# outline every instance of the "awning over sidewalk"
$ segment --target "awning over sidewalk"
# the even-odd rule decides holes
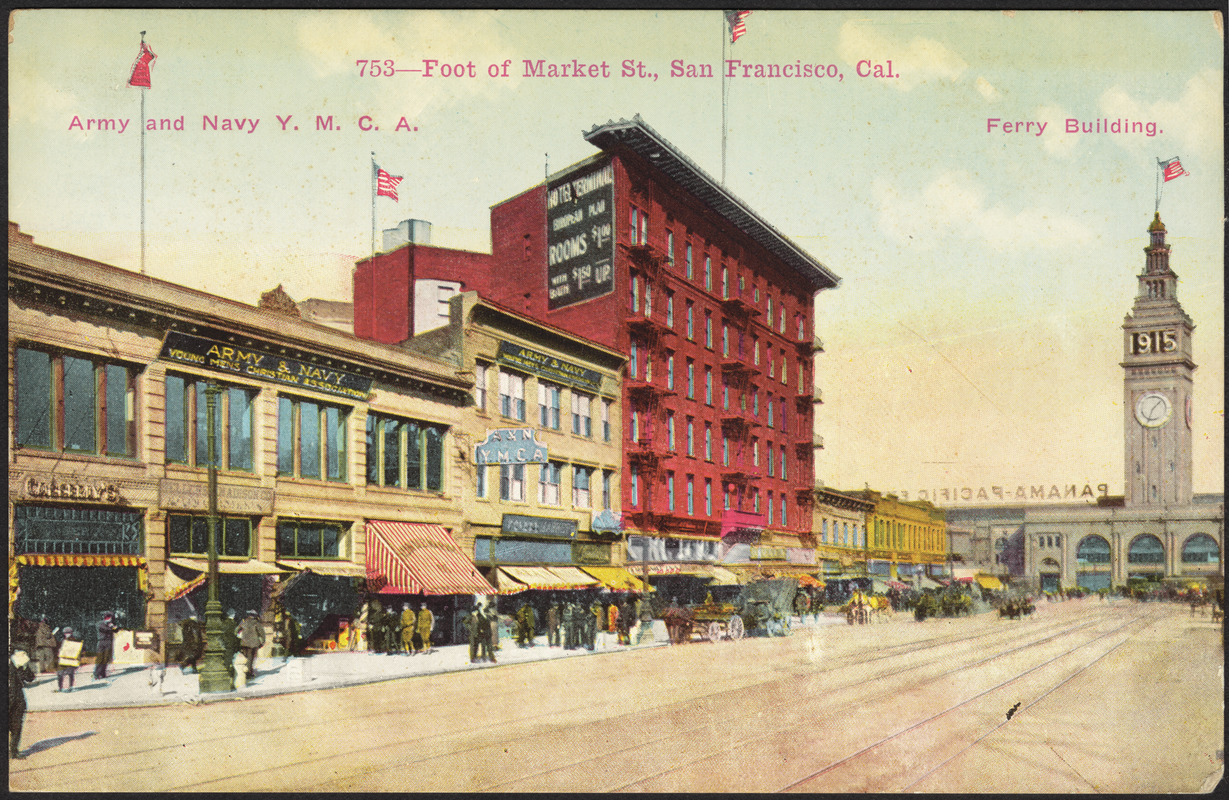
[[[15,557],[16,564],[27,566],[86,567],[137,567],[145,564],[146,560],[143,556],[129,555],[82,554],[23,554]]]
[[[495,590],[482,576],[471,561],[462,552],[446,529],[438,525],[376,520],[368,520],[367,525],[367,562],[366,575],[369,581],[383,585],[376,591],[386,594],[420,594],[441,595],[464,594],[492,594]]]
[[[564,580],[570,583],[572,588],[591,588],[600,585],[601,581],[578,568],[570,566],[554,566],[548,569]]]
[[[510,588],[516,588],[504,585],[509,582],[520,584],[526,589],[549,590],[562,590],[574,588],[571,584],[558,575],[543,567],[513,566],[499,566],[498,571],[501,590],[505,591]]]
[[[633,591],[640,592],[644,591],[643,584],[641,580],[626,569],[621,567],[594,567],[586,566],[581,569],[600,581],[603,586],[610,589],[620,591]]]
[[[275,574],[290,571],[277,565],[254,560],[233,561],[218,559],[218,571],[222,574]],[[167,560],[170,564],[208,574],[209,564],[208,559],[179,557],[174,557]]]
[[[366,578],[366,568],[352,562],[344,561],[295,560],[277,560],[278,565],[297,572],[308,571],[321,575],[339,577]]]
[[[717,586],[733,586],[740,585],[739,577],[732,571],[717,565],[710,565],[705,569],[712,574],[713,579],[710,585]]]
[[[983,588],[991,590],[1000,590],[1004,588],[1001,582],[997,577],[988,575],[975,575],[975,581]]]

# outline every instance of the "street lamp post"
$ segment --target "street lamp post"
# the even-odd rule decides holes
[[[221,624],[222,611],[218,587],[218,575],[217,529],[218,525],[217,492],[216,412],[218,395],[222,388],[210,380],[204,390],[206,405],[207,423],[206,427],[208,471],[208,596],[205,609],[206,626],[206,646],[202,664],[199,670],[199,689],[201,693],[232,691],[234,687],[224,659]]]

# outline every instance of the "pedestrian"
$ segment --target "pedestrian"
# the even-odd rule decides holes
[[[263,626],[254,610],[249,610],[243,621],[238,625],[235,632],[239,642],[240,649],[246,659],[246,677],[250,679],[256,675],[254,665],[258,651],[265,644],[266,638]]]
[[[412,655],[416,653],[419,647],[414,639],[416,631],[416,614],[407,602],[403,607],[400,618],[400,649],[404,652],[408,652]]]
[[[547,611],[547,620],[548,646],[553,647],[557,647],[561,645],[560,636],[561,614],[560,606],[557,600],[553,600]]]
[[[204,629],[196,616],[192,615],[181,621],[180,627],[181,639],[178,651],[175,656],[175,660],[181,668],[181,672],[186,674],[190,668],[199,673],[199,661],[203,656],[205,644]]]
[[[223,650],[223,661],[233,682],[235,677],[234,664],[234,656],[240,646],[236,631],[237,631],[236,613],[235,609],[229,609],[226,616],[221,619],[221,639]]]
[[[70,692],[74,685],[75,671],[80,665],[82,642],[75,632],[73,628],[67,626],[61,630],[57,661],[57,692]],[[64,688],[66,681],[68,689]]]
[[[586,628],[586,641],[587,649],[591,651],[595,650],[597,631],[605,628],[605,608],[599,598],[595,597],[590,605],[588,612],[585,616]]]
[[[35,678],[28,653],[24,650],[15,650],[10,653],[10,664],[8,669],[9,685],[8,709],[9,745],[9,758],[14,759],[25,758],[20,749],[20,740],[27,707],[25,692],[25,685],[32,682]]]
[[[298,622],[289,611],[284,611],[281,622],[282,640],[284,651],[284,664],[290,657],[299,655],[300,639],[300,627]],[[357,647],[358,633],[352,625],[350,632],[349,646],[352,651]]]
[[[118,628],[114,621],[114,615],[110,612],[106,612],[97,627],[98,633],[98,655],[95,663],[94,680],[106,679],[107,666],[111,662],[114,643],[114,635]]]
[[[564,650],[576,649],[577,645],[575,618],[576,608],[575,604],[569,601],[564,604],[562,610],[562,623],[564,631]]]
[[[53,630],[46,615],[42,615],[39,622],[35,633],[34,652],[38,672],[47,673],[55,671],[56,655],[56,642]]]
[[[496,604],[496,600],[492,599],[490,603],[481,613],[481,621],[479,635],[479,644],[480,648],[479,659],[496,663],[494,650],[498,643],[498,614]]]
[[[348,650],[352,652],[357,651],[367,629],[367,609],[364,603],[359,609],[350,625],[348,640]]]
[[[611,633],[617,637],[619,629],[620,609],[615,603],[614,598],[610,597],[606,612],[607,616],[606,639],[606,644],[608,645]]]
[[[500,624],[497,599],[492,599],[487,610],[487,617],[490,625],[489,648],[491,655],[490,660],[494,662],[494,653],[500,649]]]
[[[624,645],[630,645],[630,631],[632,623],[632,609],[625,598],[620,604],[617,621],[618,627],[618,643]]]
[[[470,663],[476,663],[478,659],[479,648],[481,633],[484,623],[482,609],[479,604],[469,614],[465,621],[465,625],[468,636],[468,641],[469,659]]]
[[[432,613],[424,602],[420,604],[420,609],[417,616],[414,640],[415,648],[421,648],[424,654],[432,651],[431,637],[435,621]]]

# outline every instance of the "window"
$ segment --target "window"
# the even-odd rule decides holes
[[[206,382],[168,374],[166,378],[166,458],[170,462],[208,466],[207,405],[205,394]],[[250,471],[253,465],[252,406],[256,391],[237,387],[226,387],[217,397],[215,451],[220,465],[225,464],[228,469]]]
[[[443,489],[443,446],[446,427],[428,422],[400,419],[369,413],[366,422],[366,478],[368,484],[438,492]]]
[[[774,521],[773,514],[774,516],[774,495],[771,490],[767,492],[767,523],[771,525]]]
[[[805,319],[803,315],[799,314],[796,316],[797,334],[797,338],[800,342],[805,339]]]
[[[475,364],[475,388],[474,395],[476,408],[480,411],[485,412],[487,401],[487,384],[488,366],[484,364]]]
[[[752,438],[752,448],[753,466],[758,468],[760,464],[759,449],[759,443],[758,438]]]
[[[728,436],[723,434],[722,441],[722,466],[728,466],[730,462],[730,440]]]
[[[827,544],[828,540],[828,521],[826,518],[822,520],[821,527],[821,543]],[[877,541],[877,546],[879,544]]]
[[[630,282],[630,308],[632,312],[638,312],[640,308],[639,299],[639,276],[632,272]]]
[[[667,293],[666,300],[666,326],[673,329],[674,325],[674,312],[673,293]]]
[[[783,526],[788,524],[787,517],[787,496],[783,493],[780,497],[780,524]],[[855,527],[855,539],[856,537],[856,525]]]
[[[753,346],[753,361],[757,367],[760,363],[760,344],[757,336],[752,336]]]
[[[693,249],[692,244],[688,242],[685,249],[685,276],[688,281],[693,280]]]
[[[721,295],[723,299],[729,299],[729,271],[727,266],[723,265],[721,269]]]
[[[732,497],[733,493],[731,487],[728,486],[723,493],[724,499],[723,507],[725,510],[729,510],[733,507],[732,502]]]
[[[787,479],[787,464],[786,447],[782,444],[779,451],[780,459],[780,477],[783,481]]]
[[[168,547],[171,554],[202,555],[208,554],[208,517],[171,514],[167,517]],[[245,517],[219,517],[215,534],[218,557],[247,558],[251,553],[252,531],[252,519]]]
[[[605,469],[602,474],[602,505],[604,510],[611,510],[612,492],[612,481],[613,473]]]
[[[753,285],[753,300],[754,304],[758,305],[760,298],[760,293],[758,285]]]
[[[694,475],[687,475],[686,496],[686,510],[688,515],[694,515]]]
[[[694,399],[695,395],[695,378],[694,361],[688,357],[687,362],[687,391],[686,395],[688,399]]]
[[[786,429],[786,405],[785,398],[781,397],[779,400],[780,413],[779,411],[780,429],[784,432]]]
[[[674,353],[669,351],[667,352],[666,369],[667,367],[666,384],[667,389],[673,391],[675,387],[674,372]]]
[[[759,399],[758,389],[754,390],[752,394],[753,406],[753,413],[755,417],[759,417]]]
[[[769,394],[766,401],[767,415],[767,427],[771,429],[774,427],[774,402],[771,394]]]
[[[572,408],[572,434],[588,437],[592,437],[592,421],[591,417],[592,397],[573,391],[571,400]]]
[[[651,317],[652,309],[652,294],[651,283],[650,285],[646,279],[644,291],[645,300],[644,305],[644,315],[646,318]]]
[[[475,467],[476,477],[476,497],[481,498],[486,498],[487,494],[487,475],[488,467],[484,465],[478,465]]]
[[[579,508],[589,508],[591,504],[590,485],[591,469],[581,466],[575,466],[573,471],[572,494],[572,506]]]
[[[706,310],[705,313],[705,347],[711,350],[713,347],[713,325],[711,312]]]
[[[640,417],[640,413],[637,408],[633,408],[630,418],[630,440],[633,442],[640,442],[640,427],[639,423]]]
[[[629,377],[636,378],[639,372],[639,346],[637,341],[633,339],[630,343],[630,355],[628,365],[629,373]]]
[[[705,478],[705,514],[708,516],[712,516],[713,512],[712,497],[712,480]]]
[[[1164,549],[1159,539],[1152,535],[1146,534],[1138,537],[1131,543],[1128,552],[1128,562],[1132,564],[1164,564]]]
[[[638,507],[639,503],[639,474],[637,465],[632,465],[629,470],[630,478],[630,494],[632,507]]]
[[[561,426],[560,412],[561,398],[561,386],[547,383],[543,381],[538,381],[538,394],[540,418],[540,426],[554,430],[560,430]]]
[[[689,456],[694,457],[695,453],[694,426],[694,418],[688,416],[687,421],[686,444],[686,454]]]
[[[711,292],[712,290],[712,276],[711,257],[707,255],[705,256],[704,271],[704,287],[706,291]]]
[[[668,411],[666,420],[667,426],[667,445],[670,452],[675,452],[675,419],[673,411]]]
[[[753,507],[754,513],[760,513],[760,495],[757,489],[753,489]]]
[[[775,461],[773,457],[773,446],[771,442],[766,443],[766,449],[765,453],[769,477],[774,477]]]
[[[705,460],[712,462],[712,432],[711,423],[705,422]]]
[[[1194,534],[1183,544],[1181,559],[1183,563],[1198,564],[1220,564],[1220,551],[1215,539],[1206,534]]]
[[[342,544],[345,533],[345,525],[337,522],[283,519],[277,522],[277,556],[285,558],[340,558],[342,554]]]
[[[643,213],[634,205],[630,207],[629,220],[629,244],[635,245],[639,243],[644,243],[643,238],[643,223],[648,221],[644,219]]]
[[[773,310],[773,299],[771,295],[767,295],[766,302],[766,324],[770,331],[772,330]]]
[[[278,475],[285,476],[345,481],[347,477],[346,463],[349,409],[279,395],[278,430]]]
[[[524,376],[500,370],[499,375],[500,409],[502,416],[524,421],[526,417],[524,394]]]
[[[713,404],[713,375],[711,367],[705,366],[705,386],[706,390],[705,401],[707,405],[712,406]]]
[[[561,465],[555,462],[549,462],[540,466],[539,491],[539,503],[547,505],[560,505]]]
[[[19,347],[16,351],[17,442],[18,446],[69,452],[129,456],[136,453],[135,398],[135,372],[125,366],[98,362],[66,355],[56,355]]]
[[[668,229],[666,233],[666,261],[668,266],[673,267],[674,265],[674,254],[675,250],[674,243],[674,235],[673,231]]]
[[[520,502],[525,499],[525,464],[505,464],[500,466],[500,500]]]
[[[802,395],[807,394],[805,382],[805,371],[803,362],[798,362],[798,394]]]
[[[606,399],[602,399],[601,404],[601,420],[603,428],[603,440],[607,442],[611,441],[611,401]]]
[[[784,300],[783,299],[779,306],[778,334],[784,335],[786,326],[785,322],[786,318],[786,312]]]
[[[730,353],[730,346],[729,325],[723,322],[722,329],[722,355],[728,357]]]
[[[671,513],[674,511],[676,506],[675,495],[675,473],[670,470],[667,474],[667,487],[668,509]]]
[[[780,352],[780,380],[783,385],[788,384],[788,360],[785,352],[782,348]]]
[[[689,300],[686,304],[686,338],[690,341],[694,341],[694,304]]]
[[[770,346],[766,348],[768,363],[767,361],[768,375],[771,379],[775,377],[775,368],[772,350]]]
[[[723,393],[722,398],[722,406],[723,410],[728,410],[730,406],[729,399],[729,384],[728,379],[724,373],[722,379],[722,389]]]

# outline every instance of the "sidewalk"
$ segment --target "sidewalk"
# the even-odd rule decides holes
[[[669,645],[663,621],[654,622],[651,640],[629,646],[614,645],[614,634],[605,648],[600,637],[595,651],[548,647],[546,636],[537,636],[533,648],[519,648],[512,639],[501,639],[501,649],[496,652],[497,663],[468,663],[468,645],[452,645],[435,648],[431,653],[415,655],[339,651],[289,659],[275,658],[257,659],[255,676],[243,689],[201,695],[197,673],[183,674],[178,666],[144,665],[112,665],[107,680],[94,681],[91,666],[79,667],[72,692],[58,692],[55,674],[42,674],[25,690],[29,712],[218,702],[367,684],[404,678],[563,658],[606,654]],[[843,617],[823,613],[818,623],[794,624],[794,628],[843,623]]]

